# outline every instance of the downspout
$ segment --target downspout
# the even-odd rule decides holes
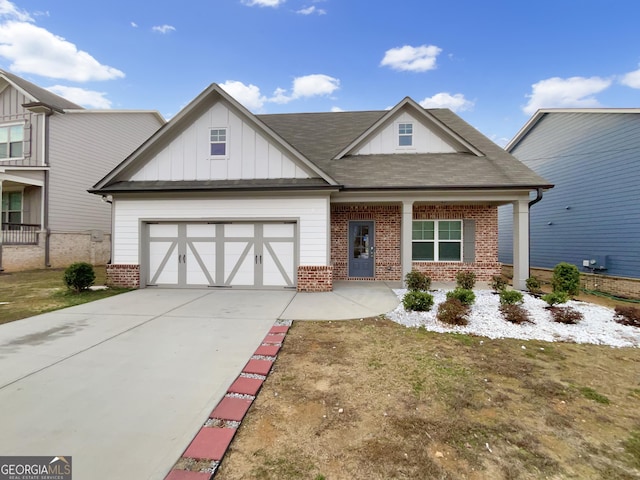
[[[528,221],[529,225],[528,246],[528,255],[529,259],[528,264],[528,278],[532,277],[531,276],[531,224],[530,215],[531,207],[543,199],[543,188],[537,188],[536,193],[536,198],[532,200],[528,203]]]
[[[49,193],[50,173],[48,168],[44,172],[44,194],[43,217],[43,228],[45,232],[45,253],[44,264],[45,268],[51,268],[50,257],[50,236],[51,234],[49,226]],[[52,109],[44,114],[43,143],[43,162],[45,166],[49,167],[49,118],[53,113]]]
[[[0,219],[0,272],[1,274],[4,270],[2,263],[3,245],[3,236],[1,222],[2,224],[1,217]],[[4,180],[0,179],[0,200],[2,197],[2,187],[3,181]]]

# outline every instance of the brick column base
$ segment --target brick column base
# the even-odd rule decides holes
[[[110,287],[136,288],[140,288],[140,266],[136,264],[106,264],[106,285]]]
[[[299,266],[297,276],[298,281],[297,286],[297,290],[300,292],[327,292],[332,291],[333,269],[331,266]]]

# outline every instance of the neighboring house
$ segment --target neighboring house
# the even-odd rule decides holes
[[[540,109],[510,142],[505,149],[526,165],[555,184],[555,188],[544,196],[544,201],[531,209],[531,267],[553,268],[558,262],[567,262],[577,265],[581,271],[613,276],[640,278],[640,109],[603,109]],[[500,208],[500,260],[508,264],[512,263],[512,225],[510,211]]]
[[[86,191],[91,186],[165,123],[159,113],[148,111],[88,110],[10,73],[0,70],[0,190],[2,198],[2,209],[0,247],[0,271],[65,266],[74,261],[85,261],[97,264],[106,263],[110,257],[111,207]]]
[[[96,185],[92,191],[114,200],[113,260],[107,271],[112,284],[217,287],[296,288],[300,291],[330,291],[334,280],[373,280],[400,281],[412,268],[425,272],[434,280],[453,280],[458,270],[473,270],[483,281],[500,272],[497,254],[497,206],[516,203],[516,285],[523,288],[528,266],[528,204],[530,190],[549,188],[550,184],[446,109],[425,110],[408,97],[388,111],[258,115],[252,114],[214,83]]]

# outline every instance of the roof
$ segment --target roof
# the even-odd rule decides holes
[[[391,110],[377,111],[275,114],[253,115],[217,85],[213,83],[177,115],[94,187],[93,193],[109,193],[118,188],[128,191],[157,191],[171,188],[166,182],[130,182],[127,176],[137,165],[156,153],[215,101],[225,101],[264,134],[303,165],[327,186],[339,186],[341,190],[422,189],[521,189],[552,188],[551,184],[487,138],[448,109],[424,109],[407,96]],[[417,153],[373,155],[351,155],[360,144],[393,118],[402,109],[409,109],[418,118],[422,119],[459,147],[458,153]],[[182,182],[181,188],[198,190],[207,187],[211,189],[228,189],[228,185],[217,182],[192,184]],[[257,189],[255,181],[233,181],[233,188]],[[181,182],[169,182],[178,186]],[[263,183],[264,188],[271,187]]]
[[[507,152],[512,152],[517,144],[526,137],[530,130],[534,128],[537,123],[546,115],[551,114],[595,114],[640,114],[640,108],[550,108],[546,109],[539,109],[516,134],[512,140],[504,147]]]
[[[0,78],[2,78],[29,97],[33,98],[33,103],[43,104],[55,110],[61,111],[67,109],[82,109],[84,108],[66,99],[51,92],[28,81],[4,70],[0,70]]]

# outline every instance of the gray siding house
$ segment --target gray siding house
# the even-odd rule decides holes
[[[544,195],[544,200],[530,210],[531,267],[552,268],[561,261],[575,264],[581,271],[609,276],[640,278],[640,109],[545,109],[537,112],[506,147],[507,151],[556,186]],[[509,207],[500,207],[499,212],[499,261],[512,264],[511,235],[512,225]]]
[[[106,263],[110,257],[111,207],[98,197],[87,193],[87,189],[108,172],[166,122],[156,111],[88,110],[8,72],[0,70],[0,190],[2,201],[0,247],[0,270],[12,271],[49,266],[64,266],[75,261],[86,261],[97,264]]]

